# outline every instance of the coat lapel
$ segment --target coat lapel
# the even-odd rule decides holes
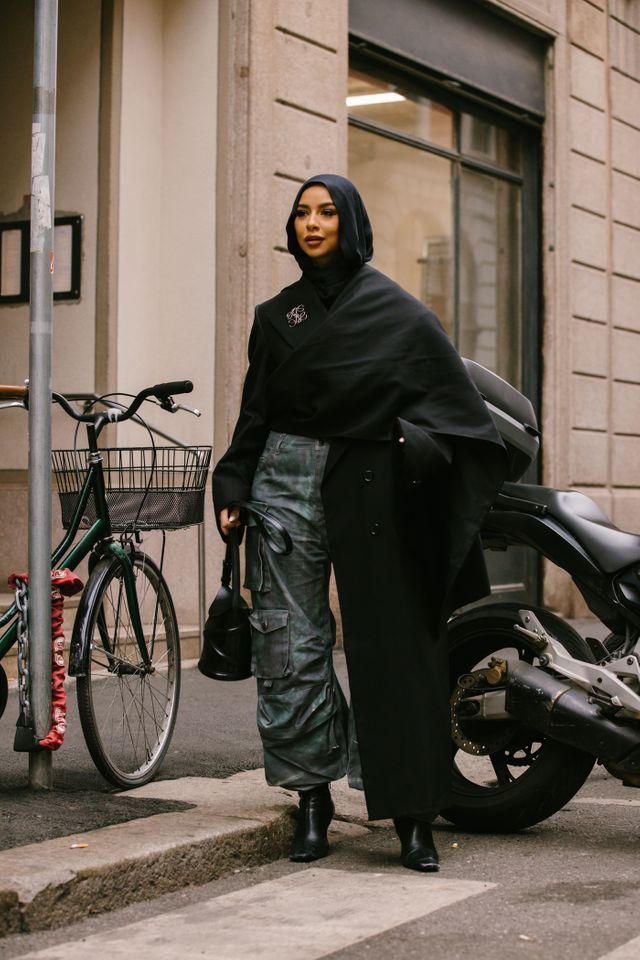
[[[292,350],[297,350],[323,323],[327,316],[327,311],[318,296],[312,284],[302,277],[299,281],[287,288],[261,308],[261,312],[265,315],[270,325]]]
[[[266,315],[271,325],[283,340],[295,351],[302,345],[320,340],[327,335],[331,337],[331,327],[329,322],[339,313],[344,299],[348,297],[355,284],[359,283],[369,270],[367,264],[354,274],[328,310],[321,301],[313,284],[303,275],[300,280],[285,289],[276,297],[261,307],[261,313]]]

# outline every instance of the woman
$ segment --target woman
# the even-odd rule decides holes
[[[284,558],[267,550],[255,526],[248,527],[246,585],[253,592],[252,634],[258,690],[258,717],[268,783],[298,790],[300,809],[290,860],[311,861],[328,853],[326,834],[334,810],[328,784],[348,773],[350,785],[364,789],[370,819],[394,818],[404,866],[424,872],[439,869],[430,822],[448,802],[451,765],[445,623],[452,609],[489,592],[478,536],[482,517],[498,491],[506,466],[504,449],[484,403],[434,313],[368,264],[373,254],[371,226],[360,195],[351,182],[336,175],[318,175],[301,185],[286,226],[288,247],[302,269],[302,278],[256,309],[241,409],[231,445],[213,473],[215,511],[223,537],[242,520],[232,502],[248,498],[260,502],[288,528],[295,550]],[[335,629],[328,603],[329,572],[333,565],[338,589],[351,696],[349,712],[330,662]]]

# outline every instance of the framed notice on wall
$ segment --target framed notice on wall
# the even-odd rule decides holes
[[[29,299],[30,261],[30,220],[15,221],[0,221],[0,306],[6,304],[27,303]],[[82,215],[70,215],[56,217],[54,223],[54,252],[53,301],[80,299],[81,279],[81,245]]]
[[[29,221],[17,221],[0,223],[0,303],[17,303],[28,302],[29,296],[29,265],[30,261],[29,246]]]

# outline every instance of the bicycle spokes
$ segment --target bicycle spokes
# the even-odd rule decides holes
[[[78,679],[79,706],[84,712],[92,756],[103,773],[114,782],[126,786],[148,781],[159,765],[167,745],[177,706],[179,659],[178,633],[172,604],[160,572],[147,557],[137,553],[132,567],[136,601],[145,647],[145,658],[141,654],[123,571],[119,561],[113,561],[99,597],[99,608],[95,614],[90,667],[87,677]]]

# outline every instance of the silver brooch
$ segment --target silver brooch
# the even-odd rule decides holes
[[[307,319],[307,314],[303,304],[299,304],[291,309],[286,315],[289,327],[293,327]]]

